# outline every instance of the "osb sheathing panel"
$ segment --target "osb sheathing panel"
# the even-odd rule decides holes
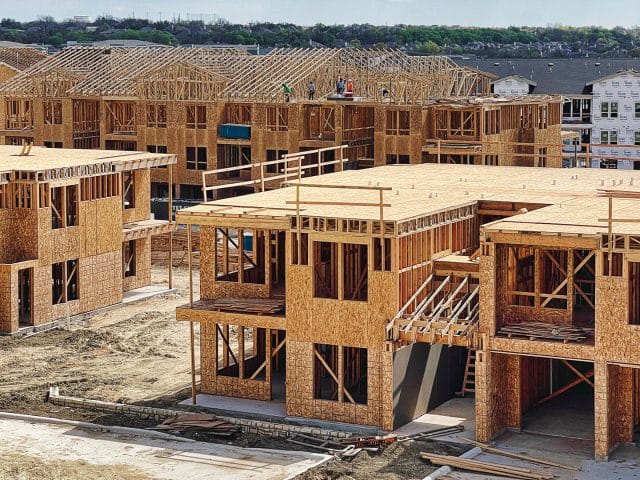
[[[122,271],[122,262],[121,249],[103,254],[80,259],[79,272],[79,282],[80,312],[86,312],[110,305],[122,302],[123,281],[121,273]]]
[[[124,292],[143,287],[149,285],[151,282],[151,241],[150,237],[146,237],[135,240],[135,271],[136,275],[123,278],[123,284],[122,289]]]
[[[520,428],[522,409],[520,376],[521,368],[521,357],[513,355],[506,355],[486,352],[476,364],[476,438],[482,442],[488,442],[507,427]]]
[[[0,332],[7,333],[17,330],[18,326],[18,306],[17,302],[12,302],[11,298],[17,298],[17,278],[14,278],[11,265],[0,265]]]
[[[35,325],[44,324],[56,319],[52,314],[52,272],[51,265],[43,265],[45,266],[34,267],[33,276],[33,317]],[[66,311],[61,315],[66,317]]]
[[[200,326],[201,374],[201,383],[200,388],[202,392],[217,395],[240,397],[258,400],[270,400],[271,395],[270,376],[271,369],[268,366],[265,371],[266,375],[265,380],[254,380],[236,377],[220,376],[216,374],[216,367],[215,356],[217,351],[216,338],[216,324],[212,322],[203,322]],[[269,346],[266,351],[270,355]]]
[[[562,125],[551,125],[544,129],[535,129],[534,132],[533,143],[540,143],[553,144],[554,146],[547,147],[547,167],[560,168],[562,167],[562,147],[557,140],[560,138]]]
[[[386,164],[386,110],[379,107],[374,109],[374,165],[377,166]]]
[[[628,319],[628,280],[625,272],[625,277],[613,277],[597,275],[596,280],[596,317],[595,321],[596,355],[609,361],[636,365],[640,365],[640,325],[630,325]],[[597,265],[602,265],[602,254],[598,254]]]
[[[479,331],[487,335],[491,335],[495,334],[494,320],[496,313],[495,302],[497,293],[496,288],[495,253],[495,244],[491,243],[483,243],[481,247],[488,254],[479,256],[479,284],[480,288],[479,295]]]
[[[79,202],[79,219],[80,227],[82,232],[80,240],[80,256],[92,256],[115,251],[121,249],[122,241],[122,200],[120,196],[84,202]]]
[[[138,127],[137,131],[138,149],[143,151],[149,145],[165,145],[168,151],[177,155],[177,164],[172,168],[174,184],[181,184],[202,185],[202,170],[187,169],[186,158],[186,147],[207,147],[207,170],[218,168],[216,162],[217,126],[220,122],[217,113],[216,103],[206,103],[206,122],[207,128],[186,128],[186,104],[170,102],[166,105],[167,117],[167,128],[154,128],[146,126],[146,102],[143,108],[139,108],[137,117]],[[169,169],[154,169],[151,173],[151,181],[167,183],[169,179]]]
[[[610,449],[620,442],[632,442],[634,437],[634,428],[633,369],[614,365],[608,365],[608,401],[607,405],[608,415],[608,447]]]
[[[0,83],[2,83],[8,80],[13,77],[18,73],[20,73],[18,71],[6,65],[2,64],[1,66],[0,64]]]
[[[380,350],[369,350],[367,363],[368,401],[366,405],[354,404],[347,400],[343,402],[323,400],[317,400],[313,398],[313,343],[294,341],[287,338],[287,382],[286,403],[287,415],[313,418],[359,424],[374,425],[387,429],[392,429],[391,405],[392,400],[391,389],[388,384],[392,377],[392,368],[391,353]],[[340,378],[342,372],[337,372]]]
[[[17,208],[15,209],[0,209],[0,263],[12,263],[27,260],[37,259],[38,253],[38,214],[36,210],[30,209]]]
[[[286,282],[287,314],[287,339],[374,349],[381,349],[385,339],[385,324],[397,312],[397,275],[392,272],[382,272],[368,271],[368,302],[313,298],[313,279],[311,266],[288,265]]]
[[[150,216],[150,169],[146,169],[134,170],[134,190],[135,194],[134,207],[122,210],[122,223],[128,223],[145,220],[148,220]]]

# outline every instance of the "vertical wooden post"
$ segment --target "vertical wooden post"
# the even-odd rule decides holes
[[[337,384],[338,394],[338,402],[343,404],[345,395],[344,394],[344,357],[343,353],[345,348],[341,346],[337,346],[336,349],[337,359],[336,363],[337,367],[337,372],[334,372],[338,380]],[[329,365],[332,367],[334,365]]]
[[[229,334],[230,332],[229,325],[225,323],[223,327],[219,333],[224,336],[225,341],[223,341],[223,368],[229,367],[229,348],[228,344],[230,336]]]
[[[337,280],[336,278],[338,288],[337,291],[339,300],[346,300],[344,297],[344,278],[345,274],[344,269],[344,264],[343,260],[344,256],[344,243],[341,242],[337,244],[336,255],[335,261],[337,262]]]
[[[573,318],[575,285],[574,287],[574,250],[570,248],[567,251],[567,304],[566,306],[569,313],[570,318]]]
[[[238,234],[237,241],[238,249],[237,247],[238,265],[237,270],[238,280],[237,280],[240,284],[244,283],[244,229],[237,229]],[[255,241],[255,237],[253,240]]]
[[[300,220],[301,222],[300,215],[300,187],[299,183],[296,187],[296,224],[297,246],[297,255],[298,265],[302,265],[304,264],[301,258],[301,229]]]
[[[384,210],[384,192],[382,188],[379,191],[380,218],[380,227],[381,249],[381,271],[385,271],[386,260],[385,243],[384,213],[383,208]]]
[[[612,203],[613,197],[610,196],[608,203],[608,254],[607,252],[608,260],[608,276],[612,276],[612,271],[613,267],[612,263],[613,247],[613,237],[612,228],[613,208]]]
[[[541,303],[540,297],[541,285],[539,271],[540,271],[541,251],[539,248],[535,248],[534,253],[534,266],[533,270],[534,278],[534,304],[535,308],[539,308]],[[516,264],[517,266],[517,259]]]
[[[585,168],[590,168],[590,150],[591,144],[589,143],[590,144],[586,144],[586,153],[585,164]]]
[[[168,166],[169,170],[168,195],[168,217],[170,229],[169,233],[168,264],[168,283],[169,289],[173,289],[173,268],[172,263],[173,245],[173,213],[172,209],[173,191],[173,163]]]
[[[437,141],[437,163],[440,164],[441,162],[441,141],[439,138]]]
[[[193,320],[190,320],[190,345],[191,367],[192,391],[192,404],[196,406],[196,389],[195,366],[195,336]],[[193,309],[193,286],[192,263],[192,225],[189,223],[187,231],[188,255],[189,283],[189,296],[190,308]]]
[[[222,237],[221,238],[223,242],[223,273],[226,277],[229,273],[229,229],[225,227],[224,229],[220,229],[222,233]]]
[[[238,379],[244,379],[244,368],[245,346],[245,326],[237,326],[238,352],[237,351],[238,359]],[[254,344],[255,346],[256,340],[254,336]]]

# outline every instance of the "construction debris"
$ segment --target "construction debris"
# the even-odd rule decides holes
[[[444,427],[409,435],[403,437],[398,439],[397,441],[402,442],[410,440],[422,440],[434,438],[442,436],[454,434],[459,433],[464,431],[464,425],[458,425],[456,426]]]
[[[385,435],[383,436],[378,436],[360,437],[344,439],[339,442],[345,446],[346,444],[351,445],[357,448],[368,447],[376,447],[384,445],[388,445],[398,441],[398,435]]]
[[[491,447],[485,444],[468,439],[461,439],[461,440],[472,445],[476,446],[489,453],[534,463],[575,471],[580,471],[580,469],[575,467],[561,464],[538,458],[532,457],[522,454],[518,454]]]
[[[498,464],[443,455],[432,454],[421,452],[420,457],[436,465],[444,465],[470,471],[512,478],[529,480],[550,480],[554,478],[553,474],[545,471],[509,466]]]
[[[296,433],[286,440],[294,444],[322,451],[342,457],[352,457],[361,452],[364,448],[357,448],[351,444],[344,446],[343,444],[327,439],[304,434]],[[371,450],[376,451],[377,449],[366,448],[371,451]]]
[[[206,433],[218,436],[231,436],[239,431],[238,426],[232,424],[213,415],[207,414],[201,414],[189,413],[176,417],[172,417],[167,419],[161,424],[155,427],[149,428],[154,430],[167,431],[178,433],[199,432]]]

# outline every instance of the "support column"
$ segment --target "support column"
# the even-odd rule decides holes
[[[476,363],[476,437],[478,441],[485,443],[490,441],[503,430],[507,428],[521,429],[522,409],[521,372],[521,356],[492,353],[487,351],[478,351]]]
[[[608,365],[602,360],[595,363],[595,452],[596,460],[607,461],[610,453],[618,444],[632,442],[634,434],[633,369],[614,365]]]
[[[609,406],[607,390],[608,390],[608,374],[606,361],[601,359],[594,362],[594,447],[596,460],[603,461],[608,461],[609,445],[609,423],[608,419],[609,413]]]

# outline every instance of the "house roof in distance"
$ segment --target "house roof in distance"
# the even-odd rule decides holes
[[[3,63],[11,67],[17,71],[22,71],[48,57],[45,53],[37,49],[24,46],[12,47],[5,47],[0,44],[0,63]]]
[[[544,94],[563,94],[567,95],[584,93],[588,83],[607,75],[614,74],[621,70],[640,70],[640,59],[593,58],[559,59],[513,59],[503,58],[481,59],[456,59],[456,63],[462,66],[473,67],[491,74],[496,75],[500,78],[517,75],[538,83],[533,93]]]

